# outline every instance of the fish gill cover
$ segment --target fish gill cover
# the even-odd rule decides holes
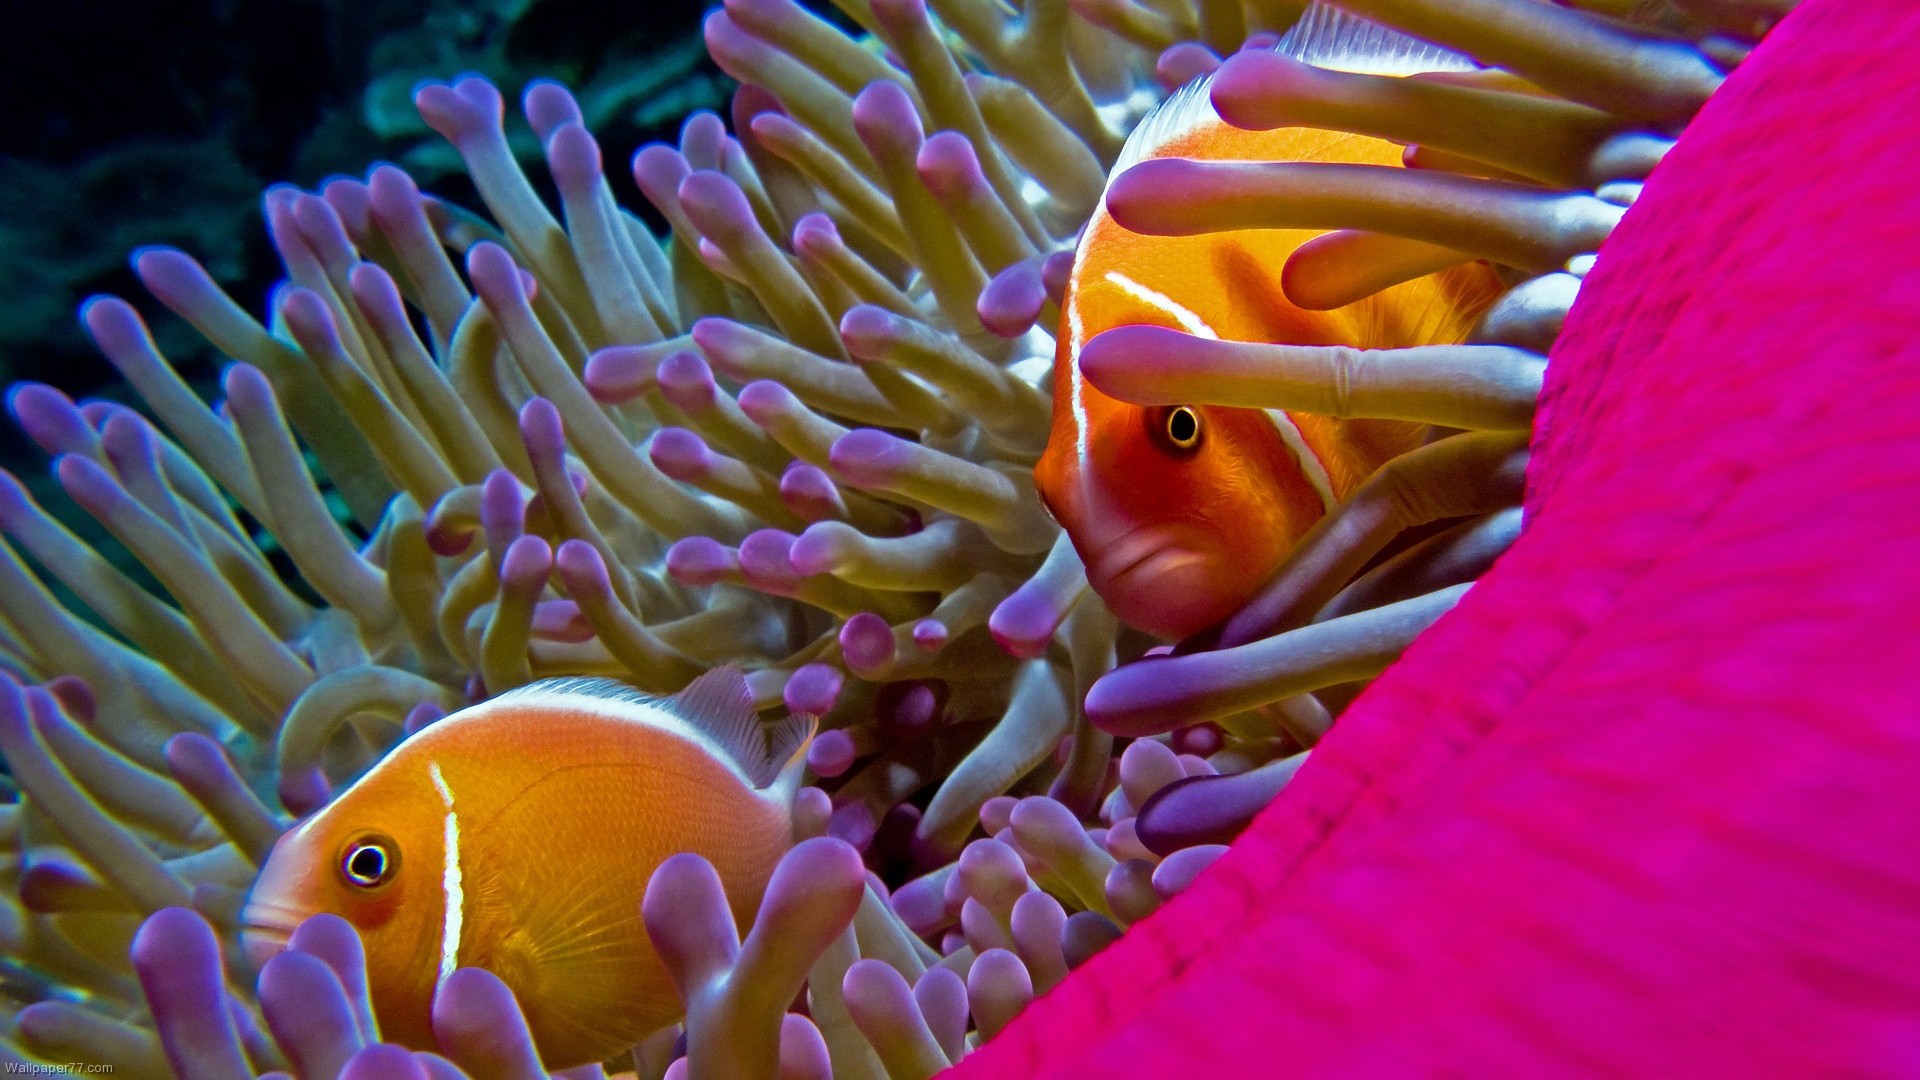
[[[81,322],[143,408],[24,382],[8,395],[14,420],[52,462],[57,492],[8,479],[0,495],[1,744],[14,784],[1,911],[13,1064],[88,1061],[136,1075],[567,1075],[924,1077],[955,1060],[1192,881],[1305,761],[1346,703],[1513,541],[1539,367],[1599,245],[1692,113],[1788,4],[1347,2],[1346,9],[1467,55],[1486,67],[1409,77],[1314,67],[1275,47],[1302,12],[1286,0],[1241,3],[845,0],[831,16],[782,0],[733,0],[703,23],[707,52],[736,81],[726,118],[704,111],[631,157],[589,133],[624,107],[536,79],[519,96],[554,196],[514,154],[524,133],[493,83],[472,74],[419,84],[411,104],[444,145],[311,190],[270,188],[264,218],[283,276],[262,310],[231,297],[188,249],[145,247],[131,265],[150,300],[89,299]],[[459,965],[434,985],[429,1029],[408,1048],[384,1044],[354,914],[310,918],[256,976],[237,944],[247,890],[288,827],[445,715],[545,676],[606,675],[662,696],[723,665],[742,667],[755,710],[820,716],[787,852],[742,926],[707,859],[676,854],[621,903],[673,978],[686,1018],[611,1062],[541,1059],[510,981],[527,974]],[[1100,392],[1136,406],[1278,413],[1296,426],[1387,419],[1429,425],[1430,437],[1346,490],[1226,618],[1168,651],[1115,618],[1031,479],[1055,421],[1049,393],[1077,364]],[[1325,235],[1266,252],[1282,285],[1263,301],[1292,312],[1337,309],[1434,272],[1480,262],[1505,289],[1464,340],[1363,352],[1322,341],[1231,342],[1124,324],[1048,364],[1101,206],[1124,231],[1158,237],[1310,229]],[[1148,159],[1108,181],[1129,132],[1170,90],[1211,73],[1210,103],[1237,131],[1317,126],[1404,146],[1406,164]],[[143,312],[231,358],[210,404],[157,348]],[[445,939],[466,893],[453,864],[454,800],[446,784]],[[85,541],[43,504],[59,497],[84,510],[112,540]],[[424,193],[452,152],[474,199]],[[381,881],[386,863],[348,858],[318,870]]]

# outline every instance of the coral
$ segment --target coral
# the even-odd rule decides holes
[[[641,1076],[711,1067],[741,1075],[905,1076],[949,1064],[1186,886],[1297,767],[1349,696],[1446,610],[1513,536],[1528,404],[1548,342],[1619,208],[1720,74],[1694,49],[1601,16],[1513,1],[1442,18],[1431,3],[1352,5],[1511,69],[1393,89],[1363,76],[1303,80],[1274,54],[1218,54],[1292,23],[1295,4],[1032,3],[1018,18],[989,0],[845,0],[858,40],[788,0],[734,0],[705,23],[709,51],[737,79],[732,128],[708,113],[632,158],[633,181],[672,229],[665,245],[620,206],[579,101],[555,83],[535,82],[522,101],[561,200],[557,216],[514,161],[500,92],[479,77],[419,88],[418,112],[460,154],[490,219],[426,196],[399,168],[265,196],[267,223],[288,275],[263,321],[229,298],[189,254],[148,248],[133,263],[152,296],[233,359],[218,406],[193,395],[125,300],[90,300],[83,322],[153,415],[25,385],[8,402],[68,493],[152,573],[165,595],[149,593],[58,524],[15,482],[0,490],[0,660],[17,675],[0,696],[0,745],[23,795],[10,806],[5,941],[20,1011],[8,1052],[56,1058],[83,1045],[131,1073],[292,1067],[299,1075],[539,1075],[510,994],[481,970],[451,977],[435,1005],[435,1034],[452,1065],[372,1044],[356,949],[334,925],[309,923],[246,995],[250,975],[229,947],[242,894],[277,833],[408,734],[461,705],[550,674],[609,674],[664,694],[721,662],[746,666],[757,705],[823,715],[799,836],[745,942],[717,919],[710,871],[687,859],[663,865],[644,899],[645,920],[690,1009],[683,1065],[666,1038],[635,1053]],[[1211,384],[1156,354],[1190,344],[1110,336],[1086,362],[1116,395],[1372,412],[1485,427],[1398,458],[1308,536],[1244,613],[1173,657],[1115,622],[1036,496],[1029,472],[1048,434],[1048,336],[1069,251],[1131,126],[1162,93],[1145,75],[1160,50],[1165,79],[1219,67],[1215,98],[1251,123],[1284,124],[1294,97],[1321,104],[1312,121],[1367,128],[1389,113],[1425,168],[1354,173],[1278,164],[1240,172],[1153,161],[1115,179],[1107,206],[1142,231],[1306,224],[1343,230],[1308,252],[1348,296],[1431,270],[1436,251],[1508,264],[1518,285],[1487,319],[1486,342],[1422,358],[1247,347],[1257,378]],[[1444,120],[1477,109],[1490,126],[1554,131],[1509,154]],[[1439,522],[1453,527],[1394,556],[1395,538]],[[804,972],[810,1021],[785,1015]],[[1714,27],[1662,7],[1672,26],[1702,35]],[[63,608],[27,559],[85,609]],[[877,873],[862,889],[847,844]]]

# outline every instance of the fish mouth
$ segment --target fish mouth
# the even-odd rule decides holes
[[[1177,641],[1231,613],[1232,607],[1220,581],[1220,569],[1206,553],[1208,537],[1188,528],[1158,524],[1135,529],[1084,554],[1089,584],[1122,622],[1164,640]]]
[[[301,913],[280,905],[253,903],[248,904],[242,912],[240,930],[243,951],[251,965],[258,971],[273,957],[286,949],[292,934],[302,920]]]
[[[1097,592],[1148,586],[1169,573],[1204,561],[1202,556],[1179,543],[1178,537],[1165,527],[1149,526],[1133,530],[1100,547],[1087,562],[1089,580]]]

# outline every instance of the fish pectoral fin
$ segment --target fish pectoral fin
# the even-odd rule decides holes
[[[640,898],[615,879],[581,873],[569,886],[543,891],[531,904],[523,903],[512,924],[477,960],[509,986],[536,1033],[555,1045],[622,1046],[678,1015],[679,1007],[639,917]]]
[[[594,1048],[593,1053],[603,1055],[639,1039],[649,1016],[660,1012],[657,1006],[637,1009],[633,981],[621,975],[620,967],[652,960],[650,949],[643,956],[610,941],[597,946],[567,943],[559,954],[530,927],[511,930],[497,944],[485,965],[509,987],[534,1033],[542,1055],[572,1057],[581,1046]]]

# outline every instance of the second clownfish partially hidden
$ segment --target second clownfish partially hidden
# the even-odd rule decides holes
[[[1120,325],[1156,325],[1207,338],[1374,349],[1460,343],[1503,288],[1491,267],[1471,262],[1402,283],[1331,311],[1304,310],[1282,290],[1281,267],[1317,230],[1252,229],[1187,236],[1144,236],[1121,227],[1103,205],[1080,238],[1063,306],[1055,363],[1053,421],[1048,445],[1034,472],[1039,492],[1076,547],[1094,589],[1124,622],[1166,639],[1183,638],[1225,618],[1247,601],[1304,532],[1388,459],[1420,445],[1427,429],[1406,421],[1338,419],[1305,413],[1195,405],[1143,407],[1113,399],[1087,383],[1079,366],[1082,347],[1097,334]],[[1224,122],[1210,104],[1208,78],[1171,96],[1133,132],[1113,174],[1149,158],[1319,162],[1400,166],[1402,147],[1384,140],[1321,129],[1242,130]],[[1321,11],[1283,39],[1280,51],[1318,66],[1379,74],[1401,74],[1458,64],[1459,57],[1346,16]]]
[[[643,927],[639,907],[652,872],[672,854],[694,851],[715,866],[740,926],[749,924],[776,862],[792,844],[791,809],[814,720],[800,715],[763,734],[743,674],[723,667],[707,673],[672,698],[654,698],[610,679],[570,678],[537,682],[440,720],[407,740],[326,807],[280,838],[242,915],[245,944],[256,965],[280,950],[302,920],[325,911],[353,923],[365,944],[369,991],[383,1037],[423,1049],[435,1047],[429,1012],[438,986],[459,966],[489,969],[513,990],[548,1069],[605,1060],[680,1017],[680,1000]]]

